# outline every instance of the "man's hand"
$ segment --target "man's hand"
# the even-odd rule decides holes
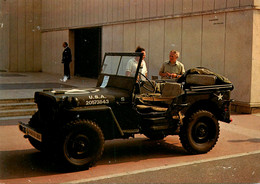
[[[174,73],[168,73],[167,71],[166,76],[171,79],[173,78],[177,78],[178,75]]]

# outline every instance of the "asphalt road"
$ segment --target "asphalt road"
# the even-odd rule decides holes
[[[260,183],[260,115],[232,115],[233,121],[231,124],[220,123],[220,127],[221,131],[218,143],[209,153],[201,155],[188,155],[181,145],[178,136],[169,136],[162,141],[150,141],[142,135],[139,135],[134,139],[106,141],[105,146],[105,150],[101,160],[93,167],[88,170],[80,171],[70,171],[62,166],[57,164],[55,160],[34,149],[18,130],[17,119],[11,120],[0,121],[0,184],[9,183],[96,183]]]

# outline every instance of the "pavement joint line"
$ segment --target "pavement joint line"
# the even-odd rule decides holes
[[[107,175],[96,177],[85,179],[76,180],[68,182],[62,183],[65,184],[69,184],[84,183],[88,182],[101,180],[105,179],[109,179],[113,178],[120,177],[128,175],[141,174],[139,173],[151,172],[160,170],[169,169],[177,167],[186,166],[196,164],[204,163],[214,161],[222,160],[231,158],[235,158],[245,156],[251,155],[258,154],[260,153],[260,149],[256,151],[249,152],[243,153],[235,154],[224,156],[200,160],[189,162],[180,163],[176,164],[168,165],[163,166],[144,169],[133,171],[119,173],[115,174]]]

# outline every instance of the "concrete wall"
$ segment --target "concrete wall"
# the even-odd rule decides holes
[[[252,74],[251,79],[252,83],[251,90],[251,103],[250,105],[254,107],[260,107],[260,77],[259,79],[260,73],[260,12],[258,11],[254,11],[254,15],[253,20],[254,18],[253,31],[253,36],[252,59]]]
[[[142,20],[152,18],[157,18],[167,16],[187,15],[191,13],[198,13],[221,10],[228,8],[234,8],[239,9],[254,5],[254,0],[54,0],[43,0],[42,5],[43,18],[42,25],[43,29],[50,29],[73,28],[99,25],[102,24],[106,24],[122,22]]]
[[[0,34],[1,36],[0,46],[1,48],[1,60],[0,69],[11,71],[41,71],[41,0],[1,0],[0,3],[1,13],[0,17],[4,18],[4,23],[2,29],[0,25],[1,32]]]
[[[9,3],[3,0],[0,0],[0,71],[8,71],[9,65]]]

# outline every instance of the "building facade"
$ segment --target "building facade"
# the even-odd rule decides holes
[[[233,82],[235,89],[232,93],[232,97],[235,101],[233,108],[240,112],[251,112],[260,107],[260,58],[260,0],[0,0],[0,38],[1,60],[0,69],[11,71],[39,71],[62,74],[64,69],[61,63],[62,42],[67,41],[72,49],[73,59],[70,70],[77,75],[96,77],[104,53],[113,51],[120,52],[134,51],[138,44],[146,49],[147,55],[146,61],[149,73],[149,77],[157,75],[161,64],[168,59],[169,51],[173,49],[180,51],[181,55],[179,59],[185,66],[186,70],[193,67],[202,66],[210,69],[217,73],[225,75]]]

